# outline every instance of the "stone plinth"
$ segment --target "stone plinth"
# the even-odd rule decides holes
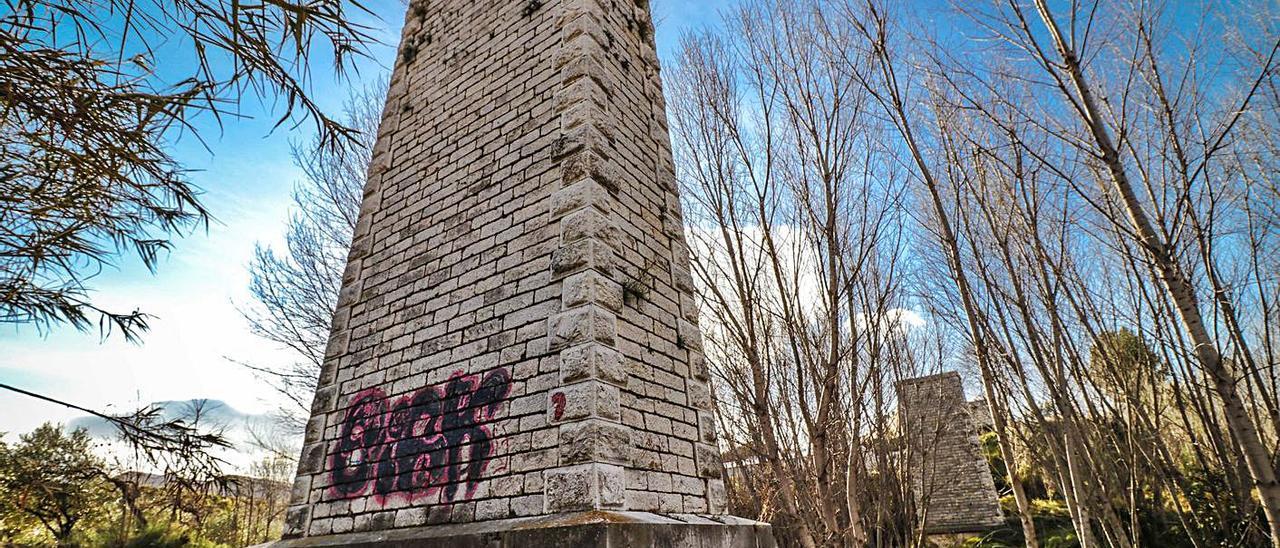
[[[732,516],[710,517],[683,515],[660,516],[652,513],[593,511],[549,516],[521,518],[322,536],[283,541],[273,544],[272,548],[315,548],[340,546],[350,548],[650,548],[776,548],[768,526]]]
[[[612,546],[631,535],[667,532],[754,546],[770,537],[755,525],[726,524],[726,499],[705,367],[648,6],[636,0],[415,0],[410,4],[355,234],[288,512],[283,546],[364,545],[381,538],[416,546],[452,545],[478,530],[512,543],[529,524],[561,523],[548,530],[569,534],[564,515],[632,516],[629,522],[600,521],[574,530]]]

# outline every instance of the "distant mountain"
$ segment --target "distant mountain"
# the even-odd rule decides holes
[[[227,484],[218,486],[217,494],[224,496],[235,496],[241,493],[255,493],[259,496],[270,494],[280,499],[288,496],[290,487],[288,483],[270,479],[241,475],[230,475],[225,478]],[[159,489],[164,487],[168,477],[160,474],[136,471],[130,471],[115,475],[115,479],[141,487]]]
[[[269,440],[274,446],[279,444],[300,446],[301,440],[299,436],[281,431],[273,417],[268,414],[255,414],[242,412],[219,400],[207,399],[195,399],[182,401],[166,401],[154,402],[149,405],[160,410],[160,418],[167,421],[180,419],[190,424],[198,417],[199,431],[219,433],[234,445],[234,451],[219,452],[219,456],[237,468],[243,468],[261,458],[265,453],[255,440]],[[112,422],[95,416],[84,416],[73,419],[67,423],[67,430],[83,428],[92,436],[113,442],[118,439],[118,430]]]
[[[265,415],[244,413],[219,400],[207,399],[194,399],[182,401],[166,401],[154,402],[149,405],[160,410],[160,418],[167,421],[180,419],[190,423],[199,415],[199,424],[205,429],[214,431],[225,429],[228,435],[233,435],[235,430],[248,426],[258,426],[271,424],[271,416]],[[104,438],[115,438],[117,434],[116,426],[108,420],[93,416],[83,416],[71,420],[67,425],[67,429],[85,428],[92,436]]]

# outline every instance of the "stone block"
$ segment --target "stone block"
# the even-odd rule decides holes
[[[308,496],[311,489],[312,481],[312,476],[303,474],[296,477],[292,485],[290,495],[291,504],[305,504],[308,500]]]
[[[708,384],[694,380],[688,379],[686,382],[686,392],[688,400],[690,406],[700,410],[710,410],[713,404],[709,386]]]
[[[581,240],[564,244],[552,251],[551,266],[554,274],[563,275],[584,269],[592,269],[607,273],[613,270],[616,258],[612,247],[597,240]]]
[[[476,503],[475,516],[475,520],[488,520],[505,518],[510,516],[511,512],[509,500],[504,498],[481,500]]]
[[[621,182],[622,176],[615,162],[590,149],[586,149],[568,156],[562,161],[563,181],[570,183],[586,178],[592,178],[608,189],[618,189]],[[585,120],[577,123],[585,123],[596,115],[596,108],[587,106],[585,115],[575,114]]]
[[[564,129],[560,138],[553,145],[552,154],[559,159],[585,150],[602,150],[608,147],[613,134],[613,128],[611,124],[593,120],[588,123],[580,123]],[[587,115],[578,112],[590,108],[597,108],[594,103],[585,103],[589,108],[580,103],[574,103],[562,107],[565,112],[566,118],[579,118]],[[597,205],[599,209],[608,213],[616,209],[608,202]],[[564,210],[560,213],[555,212],[557,208],[553,207],[553,216],[557,216],[572,209]],[[592,80],[585,79],[581,82],[587,82]],[[591,179],[584,179],[581,181],[591,181]]]
[[[586,381],[554,390],[549,394],[548,422],[553,424],[568,421],[574,421],[589,418],[598,418],[613,421],[619,421],[621,413],[619,388],[617,387],[596,381]]]
[[[606,214],[610,212],[611,194],[601,185],[592,179],[586,178],[558,190],[552,196],[552,215],[557,216],[562,216],[583,208],[594,208]]]
[[[672,273],[672,277],[673,285],[680,291],[688,293],[693,293],[696,289],[692,274],[685,266],[673,266]]]
[[[317,442],[304,445],[298,467],[298,474],[313,474],[322,472],[326,464],[325,442]]]
[[[561,464],[571,464],[591,462],[604,462],[620,464],[628,464],[632,447],[630,428],[616,423],[595,419],[561,425],[559,434],[560,460]]]
[[[706,381],[710,379],[709,370],[704,356],[700,353],[690,352],[689,361],[690,374],[693,378],[702,381]]]
[[[350,532],[353,528],[354,522],[353,518],[349,516],[343,516],[334,519],[331,525],[332,533],[337,534]]]
[[[598,487],[593,464],[552,470],[545,473],[545,512],[558,512],[595,509],[597,505]]]
[[[610,93],[601,85],[600,81],[594,78],[578,78],[563,86],[556,95],[557,109],[562,111],[567,108],[581,103],[594,104],[600,107],[607,107]]]
[[[677,321],[677,332],[678,340],[682,348],[692,350],[700,353],[703,349],[703,344],[701,332],[696,325],[681,319]]]
[[[625,471],[621,466],[593,463],[556,469],[546,472],[545,511],[552,512],[599,509],[622,506],[625,502]]]
[[[562,282],[562,305],[566,309],[588,304],[595,304],[612,311],[618,311],[622,308],[623,292],[621,284],[610,279],[597,271],[587,270],[566,277]]]
[[[631,510],[636,511],[657,512],[659,508],[659,501],[658,494],[650,491],[641,491],[629,490],[626,495],[626,507]]]
[[[723,514],[727,512],[728,502],[728,498],[725,486],[722,480],[716,479],[707,481],[707,491],[708,513],[715,515]]]
[[[607,15],[596,0],[564,0],[559,14],[557,18],[557,24],[567,29],[574,24],[584,25],[586,27],[572,31],[566,30],[566,35],[572,37],[584,33],[594,35],[604,31],[602,19]]]
[[[704,478],[718,479],[722,477],[723,473],[723,468],[720,454],[717,447],[705,444],[695,444],[695,460],[697,464],[698,476]]]
[[[556,350],[575,345],[597,342],[611,345],[615,342],[617,326],[616,316],[606,309],[593,305],[589,305],[551,316],[548,323],[549,329],[550,350]]]
[[[512,512],[516,517],[527,516],[532,516],[540,514],[544,511],[544,507],[545,503],[544,496],[540,495],[529,495],[514,498],[510,503]]]
[[[701,441],[710,443],[716,441],[716,427],[714,415],[711,411],[701,411],[697,412],[698,420],[699,437]]]
[[[578,210],[565,216],[561,222],[561,237],[563,243],[571,243],[581,240],[591,238],[616,248],[620,239],[620,231],[616,222],[606,214],[594,208]]]
[[[423,507],[418,507],[414,508],[406,508],[398,510],[395,514],[394,521],[395,527],[407,527],[423,525],[427,524],[429,515],[429,508]]]
[[[616,137],[616,128],[612,118],[607,113],[607,109],[594,102],[579,101],[566,103],[559,107],[563,131],[562,140],[556,152],[561,159],[572,159],[583,153],[593,153],[593,158],[584,159],[589,162],[600,161],[603,150],[609,148],[607,143]],[[578,170],[566,172],[564,180],[569,183],[591,175],[600,177],[600,182],[608,188],[617,189],[616,183],[617,168],[611,163],[593,164],[575,164]],[[580,79],[579,82],[589,79]]]
[[[560,366],[561,382],[565,384],[588,379],[596,379],[620,386],[627,385],[628,374],[624,366],[621,352],[611,347],[596,343],[591,343],[564,349],[560,356]]]
[[[310,507],[305,505],[300,505],[296,506],[292,506],[286,511],[282,534],[284,538],[293,538],[303,535],[306,531],[309,524],[310,516]]]
[[[307,536],[322,536],[332,533],[332,519],[326,519],[313,519],[310,523],[307,532]]]

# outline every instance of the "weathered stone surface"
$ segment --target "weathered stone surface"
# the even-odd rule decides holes
[[[690,379],[686,381],[686,396],[688,404],[696,409],[703,410],[709,410],[713,407],[709,388],[707,384]]]
[[[586,306],[567,311],[552,317],[549,322],[550,330],[550,345],[553,350],[558,350],[568,346],[593,342],[611,345],[615,344],[617,327],[616,316],[606,309],[595,306]]]
[[[625,502],[625,472],[622,466],[594,463],[583,464],[559,468],[546,474],[547,480],[545,498],[547,512],[558,512],[607,508],[621,508]]]
[[[722,477],[723,473],[723,468],[718,449],[714,446],[703,444],[697,444],[695,447],[696,462],[698,467],[698,476],[706,478],[713,478],[718,479]]]
[[[616,222],[604,213],[594,208],[584,208],[568,215],[562,220],[562,242],[570,243],[589,238],[595,239],[607,245],[617,248],[620,243],[620,231]]]
[[[976,429],[969,413],[960,376],[954,372],[900,381],[897,386],[900,427],[906,438],[912,474],[913,494],[925,517],[925,532],[934,534],[981,531],[1002,525],[1004,521],[990,468],[980,452]]]
[[[563,351],[560,356],[561,383],[567,384],[586,379],[593,378],[618,385],[625,386],[627,382],[627,373],[623,363],[621,352],[608,346],[598,344],[580,345]]]
[[[560,437],[561,461],[565,463],[600,462],[628,464],[630,459],[632,443],[629,427],[602,420],[586,420],[578,422],[563,424],[560,429]]]
[[[601,418],[613,421],[619,421],[621,412],[619,391],[618,387],[595,381],[587,381],[557,389],[551,392],[549,410],[549,422],[556,423],[594,418]]]
[[[574,307],[587,304],[597,304],[606,309],[617,312],[622,308],[623,300],[623,290],[621,285],[595,270],[587,270],[565,278],[562,283],[562,301],[564,307]]]
[[[607,213],[613,199],[607,190],[597,182],[591,179],[583,179],[554,193],[552,197],[552,214],[557,215],[563,215],[582,208],[593,207]],[[572,152],[571,149],[564,152]]]
[[[588,268],[607,273],[613,270],[616,258],[613,248],[595,240],[583,240],[558,247],[551,255],[551,264],[553,272],[557,274],[565,274]]]

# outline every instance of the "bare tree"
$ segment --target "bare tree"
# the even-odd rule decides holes
[[[1250,491],[1257,488],[1257,504],[1270,515],[1267,491],[1274,478],[1272,402],[1243,324],[1238,286],[1253,284],[1245,266],[1267,260],[1255,254],[1266,233],[1240,222],[1259,208],[1239,189],[1239,172],[1265,173],[1265,160],[1245,168],[1220,160],[1238,149],[1253,160],[1266,155],[1256,144],[1233,136],[1237,126],[1264,127],[1266,110],[1250,106],[1274,75],[1275,31],[1267,15],[1244,21],[1236,50],[1209,45],[1204,33],[1184,38],[1162,10],[1153,5],[1073,6],[1061,28],[1045,2],[1005,2],[964,7],[975,27],[995,38],[979,57],[955,36],[922,42],[916,54],[927,62],[913,66],[886,62],[886,72],[907,69],[923,91],[890,104],[926,107],[915,116],[934,122],[910,148],[921,169],[944,173],[935,210],[950,211],[955,227],[951,256],[956,283],[970,285],[966,315],[997,356],[996,383],[1018,387],[1021,413],[1033,420],[1049,451],[1043,465],[1055,472],[1082,542],[1136,546],[1145,527],[1138,515],[1152,481],[1155,500],[1167,499],[1190,537],[1213,536],[1213,505],[1181,504],[1196,497],[1185,474],[1219,470],[1227,476],[1225,491],[1242,510],[1252,506]],[[1114,350],[1112,333],[1125,328],[1149,335],[1159,343],[1158,359],[1143,359],[1144,373],[1136,376]],[[1201,78],[1204,58],[1233,60],[1238,70],[1207,85]],[[1213,452],[1191,449],[1201,463],[1189,472],[1176,456],[1199,444]],[[869,25],[868,40],[875,45],[892,25]],[[1162,402],[1165,392],[1180,404],[1181,416],[1172,418]],[[1235,245],[1232,232],[1251,233],[1251,246]],[[1249,524],[1248,513],[1224,521]],[[862,2],[863,10],[874,14],[880,6]],[[1252,486],[1230,480],[1242,474]],[[1180,423],[1180,437],[1168,428]]]
[[[963,258],[962,242],[957,235],[952,211],[945,202],[943,183],[935,172],[939,170],[950,177],[949,163],[932,160],[922,141],[927,135],[915,107],[911,79],[900,78],[899,46],[890,39],[897,29],[892,27],[884,7],[878,2],[843,2],[824,30],[829,33],[850,32],[858,38],[841,53],[845,78],[860,84],[877,102],[900,137],[905,152],[923,189],[924,201],[931,213],[930,231],[937,240],[947,267],[945,275],[954,282],[960,307],[961,328],[972,346],[982,381],[985,399],[992,417],[1002,455],[1006,462],[1016,462],[1008,424],[1008,413],[1003,407],[1003,398],[997,389],[995,366],[987,336],[985,312],[980,309]],[[1039,546],[1029,510],[1029,504],[1015,467],[1010,465],[1008,481],[1012,487],[1027,546]],[[945,125],[947,117],[939,116],[935,122]],[[840,26],[848,26],[850,31],[839,31]],[[868,57],[871,62],[861,62],[862,57]]]
[[[1273,544],[1280,545],[1280,484],[1276,481],[1275,456],[1259,431],[1260,408],[1248,409],[1241,385],[1258,377],[1240,371],[1238,363],[1254,369],[1251,347],[1225,267],[1235,258],[1223,234],[1232,222],[1234,176],[1219,158],[1248,143],[1235,138],[1235,131],[1265,84],[1275,78],[1276,55],[1280,48],[1272,19],[1259,18],[1255,38],[1245,41],[1246,56],[1222,49],[1209,54],[1203,37],[1192,37],[1190,49],[1169,44],[1168,36],[1179,36],[1159,7],[1143,4],[1106,9],[1082,6],[1058,14],[1043,0],[1026,3],[1011,0],[997,3],[991,11],[972,11],[973,19],[1011,47],[1006,51],[1018,64],[987,75],[972,70],[973,80],[990,88],[994,78],[1010,77],[1036,83],[1004,104],[1011,116],[994,115],[992,108],[978,107],[1000,132],[1037,134],[1040,138],[1017,137],[1012,144],[1033,156],[1035,165],[1062,177],[1082,204],[1089,206],[1132,272],[1147,279],[1163,292],[1150,297],[1166,302],[1159,317],[1176,320],[1177,351],[1193,358],[1193,378],[1202,375],[1209,382],[1222,415],[1204,417],[1214,422],[1220,418],[1239,453],[1224,460],[1244,465],[1266,515]],[[1242,69],[1212,89],[1198,78],[1199,60],[1207,56],[1236,59]],[[1125,537],[1105,503],[1104,527],[1114,539]],[[1095,193],[1078,185],[1080,179],[1097,181]],[[1210,107],[1211,101],[1224,106],[1220,113]],[[1224,348],[1235,353],[1235,359],[1224,357]],[[1262,411],[1271,405],[1265,397],[1260,402]],[[1106,473],[1096,466],[1093,476]]]
[[[1280,428],[1275,347],[1277,232],[1277,32],[1272,6],[1222,5],[1171,16],[1172,7],[1143,3],[1051,5],[1047,2],[1010,0],[958,5],[962,31],[926,24],[931,15],[872,0],[755,2],[728,19],[732,34],[690,38],[672,81],[672,116],[697,272],[703,287],[709,362],[722,382],[718,411],[735,459],[751,451],[768,471],[744,486],[804,545],[882,543],[883,520],[863,513],[903,484],[858,482],[891,477],[875,467],[897,455],[877,427],[886,367],[918,372],[934,363],[966,363],[975,369],[994,423],[996,443],[1027,545],[1038,544],[1035,498],[1063,504],[1083,547],[1277,542],[1271,496]],[[840,326],[864,313],[909,302],[915,294],[952,354],[936,362],[889,348],[888,358],[870,351],[889,339]],[[843,296],[860,296],[836,315],[828,305]],[[890,206],[875,190],[899,187]],[[824,461],[834,455],[847,465],[838,474]],[[924,542],[919,534],[892,537],[904,544]],[[908,245],[890,245],[884,236],[903,234]],[[847,424],[824,422],[825,412],[843,416]]]
[[[725,19],[729,32],[688,36],[668,86],[673,135],[702,304],[708,363],[717,380],[719,417],[737,467],[754,468],[735,488],[756,494],[736,510],[770,518],[801,546],[909,545],[922,543],[892,410],[896,381],[939,370],[946,355],[940,332],[912,327],[911,296],[905,285],[913,274],[906,260],[905,174],[884,141],[885,127],[871,112],[866,90],[841,72],[849,36],[823,32],[821,14],[807,1],[750,1]]]
[[[294,145],[294,163],[303,171],[304,180],[296,185],[293,195],[294,209],[285,238],[285,250],[279,251],[260,244],[250,265],[250,290],[256,302],[240,310],[255,334],[292,351],[299,361],[287,364],[247,363],[294,405],[280,411],[287,425],[299,430],[309,415],[310,400],[314,392],[330,331],[330,326],[362,197],[368,168],[385,98],[385,83],[375,82],[350,96],[346,102],[344,124],[354,130],[353,138],[331,147],[321,135],[304,144]]]

